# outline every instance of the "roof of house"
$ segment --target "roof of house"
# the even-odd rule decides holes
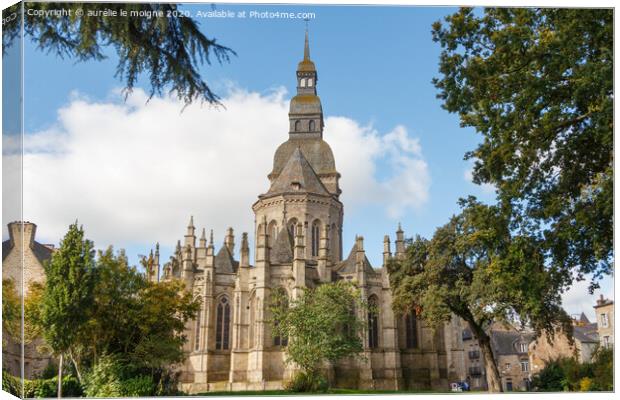
[[[533,339],[533,333],[514,331],[506,331],[492,330],[490,334],[492,347],[496,354],[499,355],[522,354],[517,345],[519,343],[524,342],[529,344]]]
[[[35,241],[32,242],[31,249],[38,261],[43,265],[45,261],[49,260],[53,253],[53,248],[47,246]],[[2,260],[4,261],[14,246],[10,239],[2,242]]]
[[[573,337],[577,340],[583,343],[598,343],[599,339],[598,338],[598,334],[596,330],[597,324],[589,324],[584,326],[573,326]]]

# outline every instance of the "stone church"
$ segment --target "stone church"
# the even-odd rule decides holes
[[[288,139],[276,149],[267,189],[252,206],[255,216],[255,236],[254,263],[250,265],[250,252],[247,233],[242,234],[240,242],[240,260],[235,259],[235,238],[232,227],[227,230],[222,247],[216,249],[212,231],[208,238],[203,228],[199,238],[191,218],[183,242],[179,241],[174,256],[162,266],[161,279],[182,279],[202,304],[196,319],[187,325],[187,359],[181,369],[181,389],[193,393],[215,390],[256,390],[281,388],[296,372],[285,361],[286,340],[271,334],[268,311],[270,293],[279,290],[286,292],[291,300],[297,298],[305,288],[339,280],[355,282],[369,303],[377,305],[377,312],[361,315],[368,323],[363,337],[365,361],[350,358],[330,367],[329,375],[332,385],[338,387],[383,389],[434,388],[448,389],[449,382],[466,379],[461,320],[457,318],[436,331],[426,326],[413,315],[398,316],[392,311],[389,278],[385,265],[390,258],[404,255],[406,244],[400,225],[396,232],[394,254],[389,235],[384,237],[383,267],[374,269],[365,254],[363,236],[357,236],[348,254],[344,254],[342,234],[344,205],[340,200],[339,174],[332,150],[323,137],[324,119],[320,98],[317,94],[317,71],[310,57],[308,35],[306,31],[303,60],[297,65],[297,94],[290,101]],[[159,247],[151,257],[150,279],[157,280],[160,275]]]

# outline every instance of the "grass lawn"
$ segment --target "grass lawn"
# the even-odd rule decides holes
[[[430,390],[404,390],[400,391],[390,390],[368,390],[346,389],[337,389],[329,389],[326,393],[321,392],[303,393],[291,392],[284,390],[272,390],[238,391],[219,391],[199,393],[191,396],[272,396],[276,396],[280,395],[284,396],[303,395],[307,396],[310,395],[314,396],[321,395],[346,395],[371,394],[375,395],[380,394],[421,394],[444,393],[450,393],[447,389],[446,391]]]

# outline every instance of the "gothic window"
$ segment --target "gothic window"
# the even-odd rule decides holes
[[[406,348],[410,349],[418,347],[417,326],[417,322],[416,318],[412,313],[408,313],[405,317],[406,337]]]
[[[378,304],[377,297],[373,295],[369,298],[368,305],[369,303],[368,320],[368,347],[373,349],[378,347],[379,337],[378,311]]]
[[[274,220],[272,221],[271,221],[268,228],[269,242],[269,246],[272,247],[275,243],[275,242],[277,235],[277,224],[275,220]]]
[[[281,288],[274,289],[274,294],[278,294],[278,301],[275,306],[281,306],[288,309],[288,297],[285,289]],[[288,345],[288,336],[282,337],[278,335],[273,335],[273,342],[274,346],[284,346],[284,347]],[[277,319],[273,321],[274,326],[278,326],[279,322]]]
[[[256,309],[256,298],[254,293],[252,293],[249,304],[250,304],[250,320],[248,332],[248,347],[253,348],[256,340],[255,337]]]
[[[223,296],[220,301],[217,307],[216,320],[216,350],[225,350],[229,349],[230,327],[230,305],[226,296]]]
[[[306,78],[301,78],[300,83],[300,87],[305,87],[306,85]],[[307,85],[310,86],[312,85]]]
[[[202,309],[199,309],[199,310],[196,317],[195,323],[194,344],[194,350],[197,351],[200,349],[200,329],[202,313]]]
[[[301,121],[297,120],[296,119],[294,126],[294,131],[296,132],[300,132],[301,130]]]
[[[297,220],[296,218],[292,218],[289,222],[288,224],[290,236],[294,238],[295,237],[297,232],[296,233]]]
[[[309,132],[313,132],[315,129],[315,124],[314,120],[311,120],[309,123]]]
[[[312,225],[311,238],[311,244],[312,256],[318,256],[320,240],[320,222],[317,220],[315,220]]]

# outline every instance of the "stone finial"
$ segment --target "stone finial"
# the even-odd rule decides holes
[[[358,251],[362,251],[364,250],[363,241],[363,236],[359,235],[361,236],[356,236],[356,246]]]
[[[228,249],[231,254],[233,253],[234,249],[234,238],[233,229],[234,228],[230,227],[227,230],[227,232],[224,243],[225,245]]]
[[[199,246],[202,248],[206,247],[206,233],[205,228],[203,228],[201,234],[200,240],[199,242]]]

